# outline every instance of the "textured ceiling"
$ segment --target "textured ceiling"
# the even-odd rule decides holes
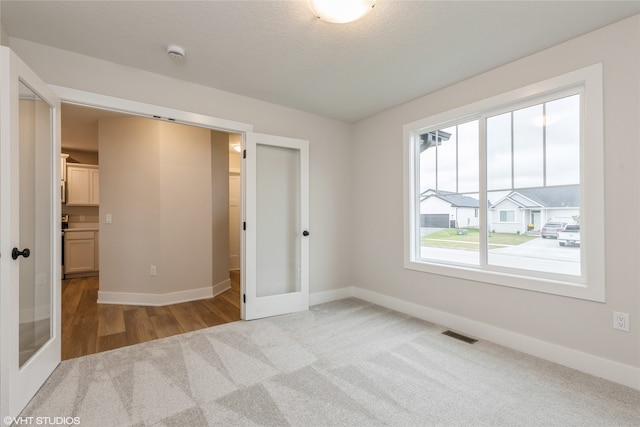
[[[407,101],[640,12],[640,1],[400,1],[378,0],[374,9],[362,20],[349,24],[329,24],[315,18],[304,1],[15,1],[1,0],[2,29],[11,37],[24,39],[282,105],[350,122],[365,118]],[[179,44],[187,50],[186,60],[177,61],[166,56],[167,44]]]

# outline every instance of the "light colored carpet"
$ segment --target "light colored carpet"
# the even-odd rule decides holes
[[[486,342],[471,345],[443,335],[441,327],[355,299],[346,299],[312,307],[310,311],[249,322],[237,322],[63,362],[52,375],[21,415],[25,417],[79,417],[81,426],[258,426],[432,426],[483,426],[585,426],[640,425],[640,392]]]

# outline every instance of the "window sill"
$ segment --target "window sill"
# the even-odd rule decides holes
[[[425,261],[409,261],[404,264],[405,269],[443,276],[456,278],[493,285],[503,286],[525,290],[599,302],[605,302],[604,287],[589,286],[585,283],[577,282],[581,279],[576,276],[566,276],[566,280],[557,275],[546,277],[545,273],[539,272],[533,272],[534,276],[506,271],[500,271],[499,267],[491,267],[491,270],[478,267],[464,265],[449,265]]]

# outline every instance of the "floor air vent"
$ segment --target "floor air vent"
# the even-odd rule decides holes
[[[473,344],[477,342],[478,340],[468,337],[452,331],[451,330],[447,330],[441,333],[450,337],[454,338],[467,343],[469,344]]]

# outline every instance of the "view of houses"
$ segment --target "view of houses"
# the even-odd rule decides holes
[[[580,185],[567,185],[565,186],[541,187],[489,193],[488,210],[488,228],[491,232],[502,233],[524,233],[529,232],[538,233],[546,222],[553,221],[568,223],[575,223],[580,213]],[[480,214],[479,216],[480,204],[476,196],[429,189],[421,193],[420,203],[421,227],[434,228],[479,228]]]

